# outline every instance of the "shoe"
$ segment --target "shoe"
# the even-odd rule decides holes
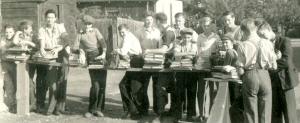
[[[206,122],[208,118],[208,117],[201,116],[199,117],[200,123],[206,123]]]
[[[56,110],[52,113],[57,116],[61,115],[61,112],[57,110]]]
[[[86,112],[84,115],[85,118],[89,118],[93,116],[93,114],[89,112]]]
[[[104,114],[100,111],[95,111],[97,112],[93,112],[92,114],[97,117],[104,117]]]

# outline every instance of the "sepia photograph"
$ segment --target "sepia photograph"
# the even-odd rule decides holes
[[[300,20],[300,0],[0,0],[0,123],[7,123],[300,123]]]

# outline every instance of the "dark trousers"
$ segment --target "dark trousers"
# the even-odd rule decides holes
[[[46,81],[48,85],[49,91],[49,105],[47,111],[47,113],[51,113],[55,110],[58,110],[59,107],[58,102],[59,98],[58,97],[58,72],[59,67],[53,66],[49,66],[51,67],[48,67],[46,75]]]
[[[36,74],[37,72],[36,77],[36,96],[37,106],[42,108],[45,107],[46,94],[48,89],[48,85],[46,79],[47,72],[48,68],[46,65],[36,65]]]
[[[181,118],[183,110],[183,105],[185,101],[185,97],[187,97],[187,116],[195,116],[196,114],[196,103],[197,85],[197,75],[198,74],[194,73],[176,72],[175,74],[176,84],[174,97],[176,102],[175,107],[175,114],[177,118]]]
[[[145,105],[144,110],[144,112],[147,113],[149,108],[149,100],[147,90],[148,92],[148,87],[150,80],[151,76],[152,77],[153,85],[152,84],[153,92],[153,108],[154,112],[156,112],[158,108],[157,98],[156,98],[158,91],[156,87],[156,86],[158,83],[158,78],[159,74],[154,72],[146,72],[141,74],[145,75],[144,76],[143,80],[141,80],[143,83],[143,93],[144,97],[143,102],[142,100],[144,107]]]
[[[270,76],[267,70],[258,69],[255,69],[246,71],[242,77],[243,85],[242,89],[244,108],[244,123],[271,123],[272,100],[272,96],[271,81]]]
[[[57,89],[58,105],[58,110],[63,111],[65,111],[66,93],[67,91],[67,82],[69,71],[69,65],[68,67],[69,59],[69,54],[67,54],[65,50],[62,50],[59,54],[58,62],[62,63],[62,66],[58,68],[58,78]]]
[[[46,74],[46,80],[48,84],[49,90],[49,106],[47,112],[50,113],[54,111],[54,110],[63,111],[65,110],[66,93],[67,81],[68,74],[69,70],[68,63],[68,58],[69,56],[64,49],[58,53],[58,57],[57,62],[62,63],[62,66],[58,67],[54,66],[48,66],[48,70]]]
[[[6,96],[4,99],[5,104],[8,106],[10,112],[16,112],[16,103],[17,105],[16,98],[16,65],[14,62],[5,61],[1,61],[3,62],[1,64],[3,69],[4,75],[3,79],[4,83],[3,87],[4,91],[4,92]]]
[[[35,64],[28,64],[29,71],[27,72],[29,72],[30,88],[30,109],[35,109],[36,107],[36,92],[35,94],[36,88],[36,84],[34,80],[33,81],[34,77],[37,67]]]
[[[148,112],[149,104],[149,102],[147,92],[145,88],[147,88],[149,83],[149,79],[147,82],[147,73],[137,72],[126,72],[125,75],[121,81],[119,85],[120,90],[123,104],[124,111],[127,112],[135,114],[139,113],[143,114]]]
[[[164,111],[165,113],[165,106],[167,105],[168,101],[168,93],[172,93],[170,94],[173,95],[175,91],[175,77],[173,72],[163,72],[158,74],[158,81],[155,83],[153,83],[153,98],[154,102],[153,105],[154,112],[159,115],[161,115]],[[174,97],[173,99],[171,95],[171,107],[170,111],[174,110]]]
[[[293,89],[283,90],[281,84],[280,79],[277,73],[273,73],[272,75],[271,73],[272,89],[272,93],[273,91],[272,98],[272,123],[297,123],[297,118],[296,103],[295,90]],[[284,120],[286,122],[283,122],[283,118]]]
[[[104,108],[105,104],[105,96],[106,82],[107,72],[106,70],[102,70],[90,69],[89,72],[91,80],[91,85],[89,97],[89,109],[88,109],[91,113],[95,112],[99,109],[101,112]]]

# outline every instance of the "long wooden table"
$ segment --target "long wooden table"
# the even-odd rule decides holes
[[[27,60],[27,61],[15,61],[17,73],[17,106],[17,114],[22,115],[28,115],[30,110],[29,103],[29,89],[30,82],[29,84],[28,65],[26,64],[35,64],[52,66],[56,66],[58,67],[62,65],[61,63],[53,62],[39,62],[31,60]],[[200,69],[153,69],[133,68],[121,68],[123,69],[117,68],[88,68],[90,69],[94,69],[113,70],[129,71],[146,72],[179,72],[177,71],[184,72],[210,72],[210,70],[208,69],[198,70]],[[228,82],[228,80],[225,80],[213,78],[207,78],[207,81],[222,82]]]

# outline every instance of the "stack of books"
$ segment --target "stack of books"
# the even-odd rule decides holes
[[[91,69],[101,69],[105,67],[105,60],[99,59],[101,60],[94,60],[89,62],[88,68]]]
[[[69,65],[72,66],[77,66],[81,65],[79,58],[79,54],[77,54],[71,53],[69,56]]]
[[[194,65],[193,62],[193,57],[182,57],[178,58],[175,58],[175,59],[172,63],[170,67],[173,69],[192,69]]]
[[[129,68],[130,68],[130,64],[129,61],[125,60],[121,60],[120,58],[118,65],[117,69],[118,68],[122,69]]]
[[[49,51],[46,51],[46,53],[43,57],[40,52],[36,52],[33,56],[32,59],[38,62],[47,62],[45,63],[50,62],[56,62],[56,60],[58,57],[58,55],[57,54],[53,54]]]
[[[163,69],[163,65],[165,58],[163,54],[148,54],[144,56],[144,60],[145,62],[143,68],[146,69]]]
[[[212,76],[216,78],[227,79],[238,79],[239,77],[237,71],[234,67],[229,67],[231,68],[227,70],[230,72],[225,71],[225,66],[215,66],[214,68],[213,66],[212,72]]]
[[[11,48],[10,48],[6,50],[5,59],[9,60],[20,61],[28,60],[30,56],[28,53],[31,51],[27,48],[25,47],[13,47]]]

